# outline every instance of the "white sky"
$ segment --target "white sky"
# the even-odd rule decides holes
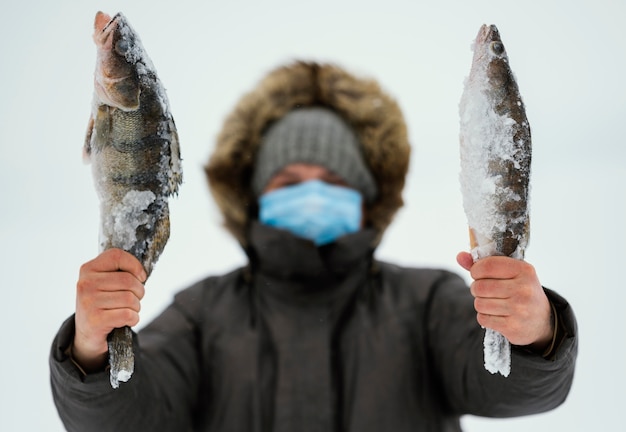
[[[548,414],[508,420],[464,419],[466,431],[616,430],[623,422],[623,390],[626,386],[623,306],[626,302],[626,290],[617,278],[626,260],[626,207],[623,124],[626,118],[626,44],[625,7],[622,1],[414,1],[318,0],[314,2],[274,1],[54,1],[35,0],[3,2],[3,23],[0,27],[0,176],[4,194],[0,204],[0,261],[4,311],[2,315],[0,431],[62,431],[49,391],[47,359],[50,343],[60,323],[73,312],[75,283],[80,265],[97,254],[98,204],[88,166],[82,165],[81,152],[91,99],[95,51],[91,38],[93,19],[99,8],[111,14],[122,10],[139,34],[167,89],[181,140],[185,177],[179,198],[172,200],[172,236],[148,284],[142,312],[143,324],[156,315],[179,289],[206,275],[225,272],[244,261],[236,243],[221,229],[219,216],[208,194],[201,168],[210,152],[223,118],[243,92],[249,90],[265,72],[284,62],[299,58],[335,62],[358,74],[374,77],[398,100],[405,112],[414,149],[404,206],[379,249],[377,257],[409,265],[440,266],[456,270],[455,254],[467,246],[467,234],[458,183],[458,104],[471,60],[470,44],[482,23],[498,25],[525,101],[533,135],[532,236],[526,259],[534,264],[543,283],[569,298],[578,316],[580,329],[580,353],[574,387],[565,405]]]

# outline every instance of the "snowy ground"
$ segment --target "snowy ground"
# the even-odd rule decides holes
[[[123,1],[92,2],[28,0],[3,4],[4,23],[0,28],[0,182],[3,186],[0,263],[5,312],[0,315],[4,336],[0,366],[3,372],[0,409],[0,431],[62,431],[50,394],[47,361],[50,342],[59,325],[73,311],[75,283],[79,266],[97,253],[98,205],[88,167],[81,164],[81,149],[89,112],[95,51],[91,36],[94,13],[102,7],[110,14],[122,10],[140,35],[167,89],[180,136],[186,177],[179,198],[172,201],[172,237],[151,278],[141,317],[146,323],[165,306],[175,291],[209,273],[220,273],[243,262],[243,254],[220,227],[219,216],[209,197],[201,170],[223,118],[239,96],[275,65],[297,58],[334,61],[355,72],[377,78],[399,100],[408,120],[414,152],[405,198],[407,203],[379,249],[378,257],[412,265],[435,265],[457,270],[454,255],[468,244],[458,182],[458,104],[471,59],[470,44],[482,23],[498,24],[524,98],[533,134],[532,233],[526,259],[535,265],[544,284],[569,298],[579,318],[581,344],[577,373],[570,397],[562,407],[544,415],[508,420],[464,419],[465,431],[594,430],[614,431],[623,428],[622,409],[626,375],[623,366],[626,292],[617,276],[625,261],[626,179],[622,125],[626,116],[626,30],[622,22],[626,7],[619,1],[436,2],[390,0],[386,2],[320,0],[316,2],[264,1],[199,2]]]

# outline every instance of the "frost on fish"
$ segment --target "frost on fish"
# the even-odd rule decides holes
[[[155,211],[150,211],[150,206],[157,205],[163,206],[163,203],[156,203],[156,196],[151,190],[129,190],[121,201],[117,203],[108,203],[107,210],[102,212],[101,231],[101,250],[112,248],[119,248],[130,252],[137,257],[144,257],[151,246],[151,236],[138,235],[138,231],[142,229],[149,230],[156,225],[159,215],[163,210],[162,208]]]
[[[169,237],[169,214],[168,197],[176,193],[182,180],[182,172],[178,136],[165,90],[137,35],[121,13],[111,18],[100,11],[95,18],[94,41],[98,47],[94,85],[94,94],[91,116],[84,148],[84,158],[92,164],[92,171],[101,206],[100,249],[118,248],[128,251],[140,260],[149,276]],[[116,389],[122,381],[130,379],[134,369],[134,358],[132,350],[132,334],[129,328],[114,329],[109,338],[109,354],[111,369],[111,384]]]
[[[499,373],[507,378],[510,373],[511,365],[511,353],[510,344],[506,338],[500,333],[490,328],[485,328],[484,347],[484,368],[492,374]]]
[[[522,260],[528,243],[529,229],[528,197],[531,154],[530,128],[526,116],[524,106],[503,45],[497,27],[483,25],[473,45],[474,55],[470,74],[466,81],[460,104],[460,140],[461,168],[460,179],[464,208],[470,229],[471,251],[474,261],[487,256],[503,255]],[[488,328],[485,337],[485,367],[492,373],[500,372],[504,377],[510,374],[510,344],[503,336]]]

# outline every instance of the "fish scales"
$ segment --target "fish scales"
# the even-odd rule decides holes
[[[474,260],[493,255],[504,255],[523,260],[529,237],[529,197],[531,154],[531,138],[530,127],[516,80],[510,66],[508,56],[496,26],[482,25],[473,44],[474,52],[470,74],[466,80],[459,108],[460,118],[461,187],[464,207],[470,230],[471,251]],[[510,372],[510,346],[505,337],[488,328],[485,337],[485,367],[492,373],[499,372],[506,377]]]
[[[121,248],[131,253],[141,261],[147,274],[150,275],[169,238],[169,214],[168,197],[176,193],[182,180],[182,173],[178,136],[165,91],[136,33],[121,13],[112,17],[99,11],[95,18],[93,39],[97,47],[97,58],[94,76],[94,95],[91,115],[84,147],[84,158],[91,163],[94,180],[100,201],[100,249]],[[129,380],[134,369],[131,331],[128,327],[114,330],[109,337],[109,360],[111,368],[111,385],[116,389],[121,381]]]

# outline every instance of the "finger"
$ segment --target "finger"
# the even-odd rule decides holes
[[[116,292],[121,292],[128,291],[132,292],[137,299],[141,300],[145,294],[145,286],[129,273],[120,271],[113,273],[101,273],[94,275],[94,279],[93,282],[97,284],[99,291]]]
[[[490,256],[478,260],[471,268],[471,277],[476,280],[481,279],[512,279],[518,276],[523,270],[524,265],[528,265],[523,261],[514,259],[509,257],[501,256]]]
[[[105,341],[107,336],[114,328],[118,328],[126,326],[135,326],[139,321],[139,313],[129,308],[119,308],[121,309],[100,310],[96,313],[91,314],[84,317],[77,316],[77,331],[81,330],[88,338],[91,335],[100,340]]]
[[[534,342],[536,338],[527,332],[525,323],[506,317],[477,313],[477,322],[483,327],[492,329],[503,335],[511,344],[518,345],[528,345]]]
[[[477,321],[481,326],[485,328],[489,328],[502,333],[502,329],[506,328],[506,317],[497,316],[479,313],[477,313]]]
[[[141,309],[141,301],[130,291],[119,291],[117,292],[103,292],[92,305],[93,308],[103,310],[129,309],[139,313]]]
[[[107,334],[115,328],[120,328],[126,326],[132,327],[138,324],[140,319],[138,312],[127,308],[123,309],[115,309],[107,311],[103,316],[106,320],[106,322],[109,326]]]
[[[507,280],[487,279],[482,279],[476,280],[470,285],[470,291],[473,296],[477,298],[506,299],[510,299],[513,293],[511,282]]]
[[[134,276],[126,272],[118,271],[116,272],[104,272],[83,274],[77,284],[77,292],[80,297],[90,298],[94,296],[98,296],[101,292],[116,292],[131,291],[140,301],[145,294],[145,286],[137,280]]]
[[[474,299],[474,307],[476,311],[481,314],[492,316],[504,317],[505,318],[510,316],[512,312],[510,306],[510,302],[501,299],[497,299],[485,298],[478,297]]]
[[[131,254],[121,249],[113,248],[103,252],[93,260],[87,263],[81,268],[81,272],[115,272],[120,271],[127,272],[131,274],[142,283],[146,282],[147,275],[140,261]]]
[[[474,263],[471,254],[463,251],[458,253],[456,258],[459,265],[466,270],[470,270]]]

